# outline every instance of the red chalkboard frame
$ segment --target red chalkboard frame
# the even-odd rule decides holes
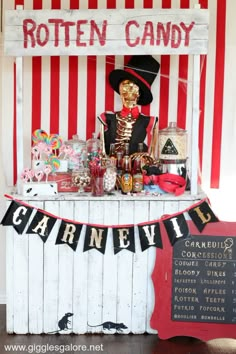
[[[178,336],[187,336],[197,338],[205,341],[218,338],[236,338],[236,324],[225,324],[201,322],[192,322],[172,321],[171,316],[172,286],[172,267],[173,247],[170,243],[163,224],[161,224],[161,232],[163,244],[163,250],[157,249],[155,266],[152,274],[152,278],[154,286],[155,296],[155,304],[153,313],[150,321],[151,327],[157,330],[160,339],[167,339]],[[195,226],[192,221],[188,221],[189,230],[191,235],[227,236],[236,237],[236,222],[225,222],[221,221],[207,224],[204,230],[200,233]]]

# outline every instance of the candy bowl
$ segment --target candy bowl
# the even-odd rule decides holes
[[[78,187],[78,192],[80,193],[85,192],[85,190],[90,184],[91,179],[90,174],[90,172],[88,168],[82,168],[72,172],[72,184]]]

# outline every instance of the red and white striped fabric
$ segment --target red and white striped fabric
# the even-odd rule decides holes
[[[235,121],[236,102],[234,95],[236,82],[235,75],[236,43],[234,39],[236,32],[236,22],[233,15],[236,10],[236,2],[231,0],[91,0],[10,0],[4,3],[4,9],[13,9],[18,5],[23,5],[25,9],[86,9],[107,8],[111,9],[122,8],[193,8],[198,2],[202,8],[208,8],[210,12],[209,43],[209,54],[201,57],[200,101],[200,120],[199,151],[203,185],[207,188],[218,188],[229,182],[229,177],[236,172],[236,163],[233,154],[235,147]],[[126,57],[121,56],[55,57],[24,57],[24,75],[23,79],[24,99],[24,143],[25,165],[30,165],[31,132],[39,128],[51,133],[58,133],[66,140],[76,133],[83,139],[91,138],[93,132],[99,130],[99,124],[95,116],[106,110],[115,110],[120,108],[120,98],[110,87],[107,78],[109,72],[115,68],[122,67],[128,58],[128,52]],[[152,86],[153,102],[148,106],[142,107],[142,113],[159,116],[159,129],[166,127],[170,121],[177,121],[179,127],[184,128],[191,132],[192,56],[175,56],[164,55],[155,57],[161,62],[160,74]],[[3,99],[3,126],[2,131],[3,163],[7,184],[11,186],[16,179],[16,165],[17,161],[15,121],[15,81],[14,58],[3,57],[3,80],[4,84]]]

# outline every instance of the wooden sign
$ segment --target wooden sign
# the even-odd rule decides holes
[[[155,269],[152,276],[155,289],[155,308],[151,320],[151,326],[158,330],[158,335],[162,340],[176,336],[189,336],[204,340],[208,340],[216,338],[236,338],[236,223],[220,222],[207,224],[201,235],[192,222],[188,222],[191,236],[183,240],[178,240],[173,247],[169,243],[163,227],[162,233],[163,243],[163,251],[158,250]]]
[[[5,25],[4,46],[6,55],[20,56],[67,55],[118,55],[156,54],[206,54],[208,43],[208,29],[209,15],[208,10],[196,9],[119,9],[113,10],[102,9],[98,10],[6,10]]]

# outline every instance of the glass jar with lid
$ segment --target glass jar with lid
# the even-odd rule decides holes
[[[186,160],[187,158],[187,131],[178,127],[177,126],[176,122],[170,122],[168,127],[159,131],[158,155],[161,162],[168,161],[176,162]]]
[[[84,167],[86,163],[86,142],[83,140],[79,139],[79,135],[73,135],[71,139],[65,142],[65,145],[71,147],[70,153],[68,155],[68,161],[69,159],[68,165],[68,169],[71,171],[78,170]]]
[[[101,152],[102,145],[100,140],[97,137],[96,139],[96,134],[95,131],[92,135],[92,138],[87,140],[86,143],[87,158],[89,162],[93,160],[94,158],[98,158],[100,156]]]
[[[104,191],[109,194],[111,194],[115,189],[116,184],[117,172],[116,166],[112,160],[108,159],[106,162],[106,171],[104,175]]]

